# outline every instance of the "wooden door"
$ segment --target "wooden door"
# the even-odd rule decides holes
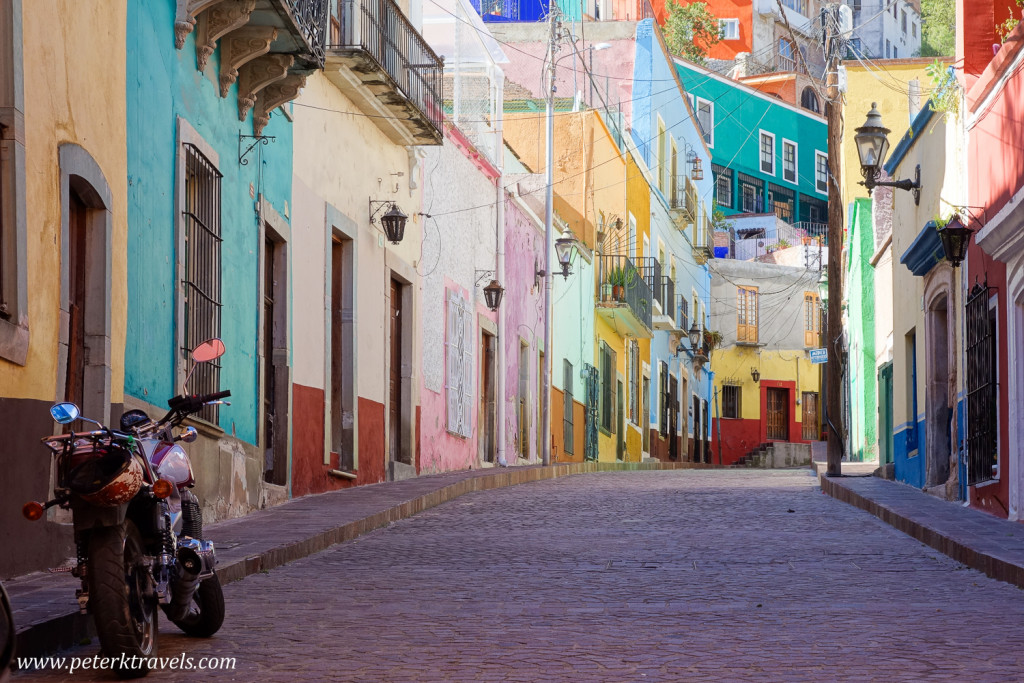
[[[788,440],[788,423],[787,396],[788,392],[786,389],[768,388],[766,392],[767,398],[767,440]]]
[[[699,397],[693,395],[693,412],[694,416],[693,427],[694,441],[692,457],[692,462],[701,462],[703,450],[703,430],[701,418],[701,409]]]
[[[86,273],[86,244],[87,232],[86,228],[87,208],[73,191],[69,194],[69,233],[68,237],[69,253],[68,273],[69,277],[69,290],[68,349],[64,400],[72,402],[81,408],[84,399],[85,337]]]
[[[495,337],[484,331],[481,336],[481,384],[479,413],[481,417],[481,430],[479,442],[481,460],[485,462],[495,462],[496,440],[495,436],[496,426],[495,375]]]
[[[276,402],[275,398],[276,388],[276,373],[274,365],[274,326],[275,306],[273,281],[274,277],[275,250],[276,246],[273,240],[265,238],[263,297],[263,353],[264,361],[263,392],[265,461],[266,481],[280,485],[286,483],[282,472],[278,471],[275,454],[276,428]]]
[[[893,366],[891,362],[881,368],[878,373],[878,424],[879,464],[885,464],[893,462],[894,437],[893,432]]]
[[[802,438],[805,440],[817,440],[819,435],[818,420],[818,394],[815,392],[803,392],[802,397]]]
[[[388,410],[389,414],[389,450],[391,460],[402,461],[401,436],[401,406],[402,384],[401,372],[402,352],[402,339],[403,329],[401,315],[401,307],[402,285],[392,278],[390,292],[390,361]]]
[[[678,459],[679,455],[679,438],[677,434],[678,429],[679,415],[678,382],[676,376],[670,376],[669,383],[669,393],[666,401],[668,405],[668,418],[669,458],[674,461]]]

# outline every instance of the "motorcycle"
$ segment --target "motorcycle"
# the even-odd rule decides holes
[[[25,503],[22,514],[30,520],[38,520],[53,505],[72,510],[77,557],[71,573],[82,581],[76,594],[81,611],[92,613],[104,656],[111,658],[115,672],[124,679],[144,676],[149,672],[148,659],[157,655],[158,605],[170,621],[189,636],[210,637],[218,631],[224,620],[224,596],[214,568],[216,561],[213,543],[203,538],[201,507],[191,488],[196,484],[189,458],[178,442],[191,443],[199,436],[193,426],[178,429],[184,420],[209,405],[225,404],[230,390],[204,395],[178,395],[168,401],[169,411],[156,423],[143,410],[130,410],[121,415],[119,431],[82,416],[74,403],[56,403],[49,411],[58,424],[69,425],[81,419],[99,429],[48,436],[41,440],[57,458],[57,480],[52,501]],[[221,339],[211,339],[197,346],[192,353],[193,364],[184,386],[199,364],[214,361],[226,351]]]
[[[13,611],[6,591],[0,582],[0,683],[6,683],[9,679],[9,671],[14,658],[14,650],[16,635],[15,626],[13,620]]]

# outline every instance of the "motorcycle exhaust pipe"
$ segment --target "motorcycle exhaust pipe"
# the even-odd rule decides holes
[[[203,579],[208,578],[214,574],[215,556],[213,542],[187,538],[179,541],[176,556],[177,574],[171,585],[171,600],[166,609],[167,616],[172,620],[179,620],[187,616],[195,590]]]

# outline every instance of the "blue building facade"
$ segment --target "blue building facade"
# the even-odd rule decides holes
[[[706,262],[712,255],[710,211],[714,186],[709,170],[711,158],[659,30],[650,18],[637,23],[630,139],[650,174],[652,216],[649,248],[643,252],[654,256],[662,282],[656,284],[662,296],[655,295],[654,336],[651,342],[650,453],[662,459],[686,458],[699,461],[706,458],[710,439],[711,379],[709,368],[693,364],[696,350],[691,348],[686,335],[692,324],[704,331],[710,318],[710,273]],[[677,453],[670,448],[677,433],[687,445]]]

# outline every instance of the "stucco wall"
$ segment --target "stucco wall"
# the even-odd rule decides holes
[[[56,398],[60,317],[60,272],[61,190],[58,146],[67,143],[78,144],[96,161],[109,186],[114,206],[110,206],[112,238],[110,255],[111,367],[111,403],[122,401],[126,296],[125,288],[128,179],[125,173],[125,0],[98,6],[54,0],[22,1],[22,44],[25,140],[25,204],[29,340],[27,361],[23,367],[0,359],[0,385],[4,396],[52,401]]]
[[[429,176],[423,194],[424,212],[434,215],[425,233],[420,268],[423,311],[421,315],[423,386],[421,395],[420,472],[433,472],[468,468],[478,464],[480,384],[480,328],[477,319],[480,314],[493,321],[497,317],[484,306],[482,287],[490,281],[486,278],[476,287],[477,270],[496,270],[496,230],[495,181],[492,173],[468,158],[472,151],[465,139],[450,130],[443,146],[427,148],[423,164]],[[459,291],[470,303],[473,346],[470,350],[474,366],[472,388],[472,432],[468,439],[447,430],[446,355],[448,290]]]

